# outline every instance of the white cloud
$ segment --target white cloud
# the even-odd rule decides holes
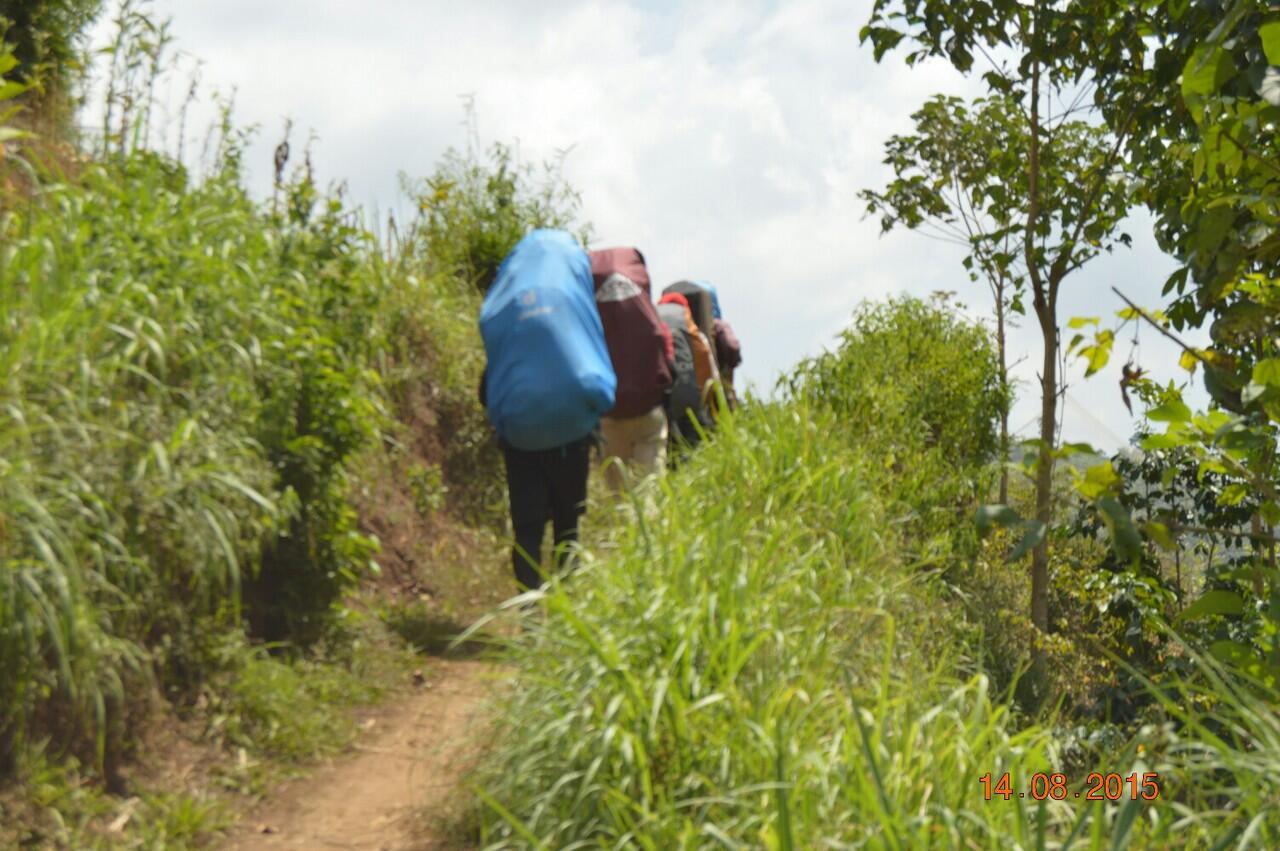
[[[157,12],[171,16],[180,47],[204,60],[205,87],[237,91],[237,117],[263,128],[248,153],[253,186],[262,194],[269,188],[271,155],[286,115],[296,120],[295,143],[312,127],[321,138],[314,155],[321,179],[345,179],[355,200],[385,211],[398,205],[396,173],[427,174],[447,147],[466,144],[460,96],[474,95],[484,141],[518,140],[522,156],[535,161],[572,147],[565,173],[580,190],[600,244],[639,244],[659,285],[687,276],[715,281],[745,348],[744,378],[768,390],[779,372],[831,341],[861,299],[953,288],[978,316],[987,313],[986,291],[967,283],[956,251],[912,233],[880,237],[878,221],[864,218],[857,190],[884,183],[881,147],[888,135],[908,129],[912,112],[933,93],[974,94],[979,90],[943,63],[928,62],[909,70],[894,56],[878,66],[856,40],[871,0],[790,0],[784,2],[573,0],[543,5],[514,0],[455,2],[300,0],[156,1]],[[1138,249],[1081,272],[1065,295],[1062,313],[1099,315],[1119,306],[1106,286],[1122,280],[1140,302],[1156,303],[1165,264],[1147,239],[1137,238]],[[1099,382],[1071,389],[1107,430],[1122,438],[1130,428],[1110,373]],[[1014,421],[1033,418],[1037,338],[1030,322],[1012,337],[1026,387]],[[1071,408],[1067,427],[1100,429]],[[176,80],[169,100],[175,111],[186,83]],[[1150,229],[1135,223],[1135,238]]]

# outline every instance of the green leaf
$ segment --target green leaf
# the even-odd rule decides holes
[[[1232,207],[1226,206],[1219,206],[1210,209],[1200,217],[1195,226],[1194,245],[1199,252],[1206,255],[1215,252],[1222,244],[1227,235],[1231,232],[1236,213]]]
[[[1129,847],[1131,831],[1144,803],[1137,797],[1128,797],[1122,805],[1111,830],[1111,851],[1123,851]]]
[[[1147,536],[1163,549],[1171,552],[1177,550],[1177,543],[1166,524],[1156,521],[1149,521],[1143,525],[1143,530]]]
[[[16,56],[11,53],[0,53],[0,76],[13,69],[18,63]]]
[[[1258,29],[1258,34],[1262,42],[1264,52],[1270,65],[1280,65],[1280,21],[1271,21],[1262,25]]]
[[[1149,420],[1156,422],[1190,422],[1192,415],[1190,408],[1179,399],[1175,399],[1148,410],[1146,415]]]
[[[1240,504],[1249,495],[1250,491],[1248,487],[1242,483],[1232,483],[1226,487],[1218,497],[1216,502],[1220,506],[1235,506]]]
[[[9,100],[27,91],[28,86],[22,84],[14,81],[0,82],[0,101]]]
[[[1105,367],[1109,360],[1110,354],[1110,346],[1097,345],[1097,346],[1086,347],[1081,350],[1081,355],[1088,360],[1088,366],[1086,370],[1086,377],[1092,376]]]
[[[1113,497],[1108,496],[1100,499],[1096,503],[1102,517],[1111,533],[1113,547],[1119,557],[1128,562],[1135,562],[1141,554],[1141,538],[1127,509]]]
[[[1179,365],[1185,370],[1189,372],[1194,373],[1197,367],[1200,362],[1200,358],[1193,352],[1188,350],[1184,350],[1179,359]]]
[[[1106,494],[1115,492],[1121,483],[1120,476],[1115,472],[1112,461],[1108,460],[1102,463],[1094,465],[1088,468],[1083,476],[1076,484],[1077,491],[1088,500],[1096,500]]]
[[[1195,49],[1184,67],[1182,83],[1182,93],[1186,99],[1197,95],[1206,96],[1216,93],[1234,73],[1235,68],[1230,54],[1219,45],[1201,45]]]
[[[1080,329],[1088,325],[1096,325],[1100,322],[1100,317],[1074,317],[1067,322],[1069,328],[1076,329]]]
[[[1259,384],[1271,386],[1280,386],[1280,359],[1274,358],[1269,358],[1258,361],[1253,367],[1252,380]]]
[[[985,537],[996,526],[1012,526],[1023,521],[1017,511],[1007,505],[997,504],[987,504],[979,507],[976,513],[975,522],[980,536]]]
[[[1252,667],[1256,662],[1255,656],[1245,644],[1230,640],[1219,640],[1210,645],[1210,653],[1217,660],[1243,668]]]
[[[1243,615],[1244,605],[1240,595],[1234,592],[1219,590],[1207,592],[1181,613],[1180,620],[1192,620],[1217,615]]]
[[[1025,531],[1020,543],[1008,554],[1007,561],[1014,562],[1020,559],[1041,543],[1046,538],[1047,526],[1040,520],[1029,520],[1025,525]]]
[[[1168,449],[1172,449],[1190,445],[1195,442],[1194,438],[1184,431],[1168,432],[1162,434],[1151,434],[1141,440],[1140,447],[1148,451]]]

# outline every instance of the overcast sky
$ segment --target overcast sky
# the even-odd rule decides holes
[[[318,135],[314,160],[322,181],[345,181],[355,202],[386,212],[399,206],[397,173],[427,176],[447,148],[467,144],[462,96],[473,96],[483,142],[518,141],[522,158],[535,162],[570,148],[564,172],[583,196],[583,216],[594,225],[594,246],[637,245],[645,254],[657,289],[680,278],[705,278],[718,286],[725,312],[742,340],[745,362],[739,374],[766,393],[780,374],[830,343],[862,299],[955,289],[975,317],[990,313],[986,289],[967,282],[958,251],[908,231],[881,238],[877,221],[864,218],[859,189],[883,186],[889,171],[880,163],[883,140],[909,128],[909,115],[933,93],[972,95],[981,91],[941,62],[907,69],[896,55],[877,66],[856,37],[869,12],[870,0],[689,0],[432,1],[426,0],[154,0],[156,15],[170,18],[179,49],[202,62],[202,91],[235,92],[236,120],[260,128],[248,156],[251,185],[260,196],[269,191],[272,153],[287,116],[293,118],[295,152],[312,129]],[[1172,265],[1154,246],[1146,220],[1131,222],[1134,248],[1098,260],[1066,281],[1061,308],[1062,322],[1074,315],[1111,315],[1122,305],[1109,289],[1117,285],[1139,304],[1158,305],[1160,288]],[[1118,391],[1119,363],[1085,382],[1073,364],[1063,435],[1112,449],[1133,430]],[[1034,386],[1040,346],[1034,322],[1024,321],[1010,343],[1022,385],[1012,424],[1031,435],[1038,410]],[[1170,345],[1146,328],[1141,336],[1141,363],[1158,378],[1183,380]],[[188,83],[175,79],[168,88],[175,110]],[[1120,363],[1130,353],[1128,341],[1117,348]]]

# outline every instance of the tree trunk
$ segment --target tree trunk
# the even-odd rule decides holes
[[[1038,58],[1033,57],[1031,71],[1028,164],[1028,212],[1024,248],[1035,310],[1041,329],[1043,341],[1043,360],[1041,378],[1042,403],[1040,436],[1041,442],[1036,480],[1036,518],[1046,526],[1046,535],[1032,553],[1031,613],[1033,624],[1042,633],[1048,632],[1048,526],[1052,518],[1053,449],[1056,435],[1057,353],[1056,310],[1057,281],[1050,276],[1048,280],[1042,275],[1035,249],[1041,213],[1040,178],[1040,144],[1039,102],[1041,69]],[[1038,2],[1033,8],[1032,39],[1039,40]],[[1036,680],[1043,672],[1043,653],[1037,649],[1034,653]]]
[[[1036,306],[1043,339],[1043,357],[1041,379],[1041,398],[1040,447],[1036,479],[1036,519],[1048,529],[1052,520],[1052,491],[1054,464],[1054,450],[1056,441],[1057,367],[1058,342],[1055,311],[1051,300],[1047,300],[1044,308]],[[1034,549],[1032,555],[1031,611],[1033,624],[1042,632],[1047,633],[1049,621],[1048,607],[1049,578],[1048,573],[1048,532],[1043,539]]]
[[[996,299],[996,330],[999,365],[999,377],[1004,400],[1000,413],[1000,452],[1001,470],[998,503],[1004,505],[1008,505],[1008,482],[1009,474],[1008,467],[1010,447],[1009,442],[1009,419],[1010,391],[1007,363],[1005,325],[1004,281],[997,286]]]

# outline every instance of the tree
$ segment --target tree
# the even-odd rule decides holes
[[[993,167],[995,159],[1010,156],[1007,140],[1025,134],[1016,105],[1001,97],[979,100],[968,108],[960,98],[936,96],[913,115],[915,134],[892,136],[886,144],[885,164],[892,167],[895,178],[882,192],[863,190],[859,196],[868,203],[868,212],[881,214],[882,233],[900,225],[921,231],[934,238],[969,249],[964,264],[972,281],[984,280],[994,303],[998,367],[1005,404],[1000,412],[1000,455],[1002,463],[998,500],[1002,505],[1008,502],[1009,404],[1012,394],[1007,361],[1006,329],[1008,312],[1023,314],[1022,232],[1007,214],[1007,187],[1001,176],[1013,169],[1013,164]]]
[[[1000,215],[1020,227],[1026,278],[1043,344],[1040,378],[1041,414],[1035,473],[1036,511],[1023,539],[1032,545],[1031,617],[1038,629],[1048,632],[1048,529],[1053,520],[1052,479],[1058,447],[1059,357],[1058,300],[1064,280],[1101,252],[1130,239],[1117,229],[1129,206],[1128,184],[1119,169],[1127,126],[1113,127],[1109,133],[1075,119],[1087,105],[1091,53],[1097,48],[1093,20],[1079,14],[1075,4],[1038,0],[1030,4],[1017,0],[877,0],[861,38],[872,43],[877,61],[905,40],[911,48],[905,58],[910,66],[935,55],[947,58],[959,71],[970,73],[978,56],[989,66],[982,76],[993,95],[1004,97],[1020,111],[1025,132],[1005,141],[999,150],[1018,156],[995,158],[996,163],[1016,162],[1016,172],[1006,172],[1006,188],[1024,187],[1024,192],[1009,191],[997,205]],[[1128,4],[1096,0],[1091,7],[1118,16]]]

